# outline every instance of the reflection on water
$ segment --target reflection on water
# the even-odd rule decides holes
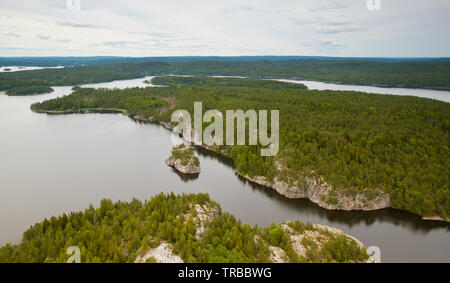
[[[331,223],[337,223],[345,225],[350,228],[355,225],[364,224],[369,226],[374,224],[376,222],[390,222],[416,232],[426,233],[436,228],[443,228],[449,231],[450,227],[448,224],[437,221],[422,221],[421,218],[413,214],[403,211],[392,209],[385,209],[374,211],[333,211],[322,208],[306,199],[290,199],[279,194],[272,189],[256,184],[250,182],[244,178],[237,174],[236,175],[240,181],[251,186],[255,190],[263,191],[267,197],[274,199],[295,210],[300,214],[304,213],[311,214],[315,214]]]
[[[410,213],[389,209],[371,212],[342,212],[325,210],[307,200],[296,200],[285,198],[271,189],[252,184],[241,178],[234,171],[232,161],[217,154],[196,148],[202,171],[195,179],[186,179],[164,163],[173,147],[170,131],[158,125],[135,122],[122,114],[84,114],[48,115],[35,113],[29,110],[31,103],[69,94],[72,87],[55,87],[55,93],[25,97],[9,97],[0,92],[0,245],[9,241],[17,242],[25,229],[44,218],[72,211],[77,211],[87,208],[91,203],[97,206],[102,198],[127,201],[133,198],[148,199],[159,192],[190,193],[209,193],[214,200],[220,203],[224,211],[232,212],[245,223],[262,226],[297,219],[303,221],[336,227],[359,239],[368,246],[380,246],[383,261],[450,261],[450,224],[424,221]],[[127,81],[108,83],[108,87],[127,87]],[[128,87],[144,81],[130,80]]]
[[[379,221],[384,222],[390,222],[405,228],[410,229],[415,232],[426,233],[436,228],[442,228],[450,232],[450,225],[446,223],[438,221],[424,221],[418,216],[404,211],[393,209],[385,209],[374,211],[335,211],[324,209],[313,203],[307,199],[291,199],[281,195],[272,189],[249,181],[236,173],[235,175],[241,183],[252,188],[252,190],[264,193],[267,197],[280,203],[281,205],[289,207],[300,215],[303,214],[314,214],[330,222],[342,224],[350,228],[355,225],[364,224],[369,226]],[[197,152],[203,157],[216,160],[232,170],[234,170],[232,160],[221,155],[204,149],[200,147],[196,147]]]
[[[186,183],[188,182],[192,182],[198,179],[199,178],[199,174],[184,174],[178,171],[174,168],[170,167],[170,168],[172,171],[173,172],[180,177],[181,180]]]

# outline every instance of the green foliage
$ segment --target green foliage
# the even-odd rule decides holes
[[[66,262],[69,256],[65,253],[70,246],[80,247],[82,263],[103,262],[134,262],[137,256],[159,245],[161,241],[167,241],[173,245],[175,253],[181,256],[185,262],[228,262],[232,263],[249,262],[269,262],[270,253],[265,243],[261,240],[254,240],[262,236],[275,245],[292,250],[290,241],[281,227],[274,224],[266,229],[244,225],[231,214],[222,214],[217,203],[211,201],[207,194],[184,194],[180,196],[160,194],[144,202],[135,199],[128,203],[119,201],[115,203],[107,199],[102,200],[99,208],[90,207],[82,212],[78,212],[51,218],[34,225],[24,233],[22,243],[14,246],[9,244],[0,248],[0,262]],[[193,218],[193,208],[196,204],[212,208],[218,208],[220,214],[208,224],[208,229],[200,237],[196,237],[196,228]],[[357,250],[354,246],[341,242],[336,243],[332,242],[325,255],[339,256],[339,259],[361,261],[367,255],[364,250]],[[293,262],[298,259],[294,253],[288,251]],[[154,262],[155,258],[151,258],[146,262]],[[296,221],[296,225],[304,225]]]
[[[185,146],[184,144],[180,144],[172,149],[172,150],[171,158],[178,160],[179,159],[180,160],[182,165],[185,166],[190,162],[195,166],[199,166],[200,164],[199,159],[194,154],[194,150],[192,146]]]
[[[167,102],[160,99],[156,96],[147,92],[145,89],[134,88],[123,91],[116,89],[112,90],[104,89],[95,90],[97,89],[84,88],[74,87],[74,93],[69,96],[64,96],[60,98],[46,101],[32,105],[31,109],[35,110],[40,109],[44,109],[52,111],[67,111],[76,112],[82,110],[93,110],[122,109],[131,117],[133,117],[138,114],[147,118],[157,113],[159,109],[167,104]]]
[[[444,102],[415,97],[371,94],[346,91],[321,91],[298,89],[281,89],[266,88],[266,81],[252,81],[252,87],[215,86],[216,80],[206,80],[211,85],[203,86],[190,85],[140,89],[106,90],[78,89],[71,95],[31,105],[33,110],[74,110],[87,107],[125,109],[130,115],[141,114],[145,117],[153,116],[156,120],[169,122],[174,109],[185,109],[193,115],[194,101],[203,101],[203,112],[214,108],[225,114],[228,109],[257,110],[279,109],[280,113],[280,151],[276,158],[284,167],[281,172],[275,168],[274,157],[260,157],[260,146],[220,146],[220,152],[233,159],[238,172],[252,176],[265,176],[270,180],[277,176],[290,181],[303,181],[303,177],[321,177],[336,189],[344,189],[347,194],[362,192],[373,199],[379,189],[390,194],[392,206],[422,215],[439,215],[445,218],[450,215],[449,154],[450,104]],[[337,201],[332,196],[328,201],[333,202]],[[229,79],[220,85],[231,83]]]
[[[213,76],[213,75],[276,78],[292,78],[361,85],[373,85],[397,87],[450,89],[450,61],[446,60],[398,62],[362,61],[354,60],[285,60],[281,61],[228,62],[214,61],[178,62],[133,62],[111,64],[111,62],[103,64],[97,64],[86,66],[68,67],[60,69],[47,69],[9,73],[9,72],[0,73],[0,90],[8,90],[16,87],[76,85],[142,77],[149,75],[165,75],[169,74],[186,75]]]
[[[155,85],[184,86],[190,86],[194,85],[203,86],[228,87],[261,87],[271,89],[307,89],[306,85],[300,84],[283,82],[271,80],[263,80],[248,78],[224,78],[202,77],[186,77],[169,76],[165,77],[156,77],[151,80],[151,83]]]
[[[45,86],[30,86],[28,87],[15,87],[6,91],[6,94],[10,96],[29,95],[37,94],[50,93],[54,91],[51,87]]]
[[[366,257],[366,253],[365,253],[359,248],[357,243],[353,240],[349,241],[345,235],[339,235],[328,241],[324,246],[322,251],[326,257],[326,261],[331,262],[337,262],[341,263],[350,262],[357,258],[362,258]]]
[[[306,225],[303,223],[299,221],[288,222],[288,226],[298,233],[301,234],[306,230],[311,230],[314,228],[309,223]]]
[[[188,75],[209,76],[214,75],[277,78],[291,78],[329,82],[348,84],[365,85],[373,85],[395,87],[422,88],[450,89],[450,60],[399,62],[383,62],[356,60],[286,60],[284,61],[227,62],[216,62],[212,61],[194,62],[185,62],[171,65],[177,68],[171,74]]]
[[[54,86],[65,86],[85,84],[95,83],[136,78],[145,76],[151,74],[166,74],[169,69],[169,64],[160,62],[143,62],[145,63],[125,64],[107,64],[78,67],[69,67],[57,69],[47,69],[24,71],[9,73],[0,73],[0,90],[7,90],[19,87]]]
[[[69,246],[79,246],[82,256],[82,262],[107,262],[112,261],[129,262],[134,260],[140,248],[147,248],[152,243],[144,240],[150,234],[173,243],[179,237],[192,238],[194,231],[183,231],[183,221],[175,216],[189,212],[191,203],[218,205],[210,201],[209,195],[184,195],[180,196],[160,194],[143,203],[135,199],[128,203],[119,201],[114,203],[110,200],[102,200],[99,208],[95,209],[91,207],[82,212],[64,214],[58,218],[54,217],[34,225],[24,233],[22,243],[16,246],[8,245],[0,249],[0,262],[66,262],[68,258],[66,251]],[[177,228],[182,233],[176,232]],[[145,247],[141,245],[149,245]]]

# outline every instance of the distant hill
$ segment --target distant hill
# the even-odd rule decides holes
[[[450,61],[450,58],[406,58],[384,57],[337,57],[315,56],[184,56],[162,57],[126,57],[104,56],[94,56],[92,57],[0,57],[0,66],[36,66],[43,67],[62,66],[85,65],[120,63],[133,63],[157,61],[162,62],[185,62],[208,61],[239,62],[270,61],[308,60],[333,61],[345,60],[358,61],[398,62],[417,61]]]

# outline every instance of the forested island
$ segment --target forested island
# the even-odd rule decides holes
[[[130,202],[119,201],[114,203],[108,199],[102,200],[98,208],[91,206],[83,211],[64,214],[58,217],[52,217],[34,225],[24,232],[22,242],[17,245],[7,245],[0,248],[0,263],[66,263],[71,254],[66,253],[70,246],[80,248],[81,262],[86,263],[166,262],[209,263],[320,262],[365,262],[370,260],[364,245],[354,238],[337,229],[319,225],[305,224],[299,221],[271,225],[265,228],[243,224],[231,214],[222,212],[220,205],[211,200],[207,194],[188,194],[178,195],[161,193],[144,202],[134,199]]]
[[[237,172],[252,181],[274,188],[280,193],[293,198],[307,197],[324,208],[350,210],[359,209],[368,210],[389,207],[405,210],[427,217],[437,217],[443,220],[447,219],[450,212],[450,192],[448,178],[450,107],[449,103],[414,97],[382,95],[343,91],[320,91],[292,88],[290,84],[276,83],[276,87],[264,80],[208,78],[165,77],[152,79],[153,84],[165,84],[169,87],[119,90],[77,88],[71,95],[31,105],[33,111],[52,113],[81,112],[85,109],[114,109],[135,118],[161,123],[170,128],[171,113],[177,109],[185,109],[192,114],[194,101],[202,101],[204,110],[215,109],[224,112],[228,109],[280,109],[280,153],[275,157],[261,157],[259,153],[261,146],[217,146],[210,149],[233,159]]]
[[[0,90],[9,90],[17,87],[54,86],[69,86],[94,83],[104,82],[137,78],[152,74],[164,74],[169,73],[169,64],[161,62],[147,62],[149,63],[125,64],[113,64],[86,66],[69,67],[58,69],[46,69],[25,71],[10,73],[0,73]]]
[[[10,96],[11,96],[32,95],[50,93],[54,91],[53,88],[46,86],[30,86],[26,87],[16,87],[6,90],[6,94]]]
[[[297,83],[293,83],[283,82],[271,80],[265,80],[248,78],[244,79],[234,78],[224,78],[202,77],[189,77],[169,76],[164,77],[156,77],[151,80],[151,83],[155,85],[174,86],[208,86],[213,85],[217,87],[261,87],[271,89],[308,89],[305,85]]]
[[[182,144],[174,147],[171,151],[171,155],[166,161],[166,165],[173,167],[180,172],[184,174],[191,174],[198,175],[200,172],[200,163],[198,158],[194,154],[194,150],[193,146]]]
[[[66,86],[135,78],[153,75],[170,75],[219,76],[241,76],[257,78],[276,78],[312,80],[344,84],[371,85],[388,87],[427,88],[442,90],[450,90],[450,60],[406,61],[397,61],[345,60],[325,60],[303,59],[274,61],[270,60],[246,61],[197,61],[175,62],[161,57],[161,61],[136,62],[132,59],[116,61],[104,61],[109,63],[69,67],[58,69],[47,69],[9,73],[0,73],[0,90],[6,90],[18,87],[41,86]]]

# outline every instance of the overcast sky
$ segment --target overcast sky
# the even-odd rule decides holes
[[[395,57],[450,57],[450,0],[381,0],[381,10],[368,9],[367,0],[220,0],[166,0],[162,1],[142,0],[80,0],[81,10],[72,4],[68,5],[67,0],[0,0],[0,56],[82,56],[105,55],[128,56],[169,56],[198,55],[202,56],[267,55],[301,55]],[[68,0],[76,4],[76,0]]]

